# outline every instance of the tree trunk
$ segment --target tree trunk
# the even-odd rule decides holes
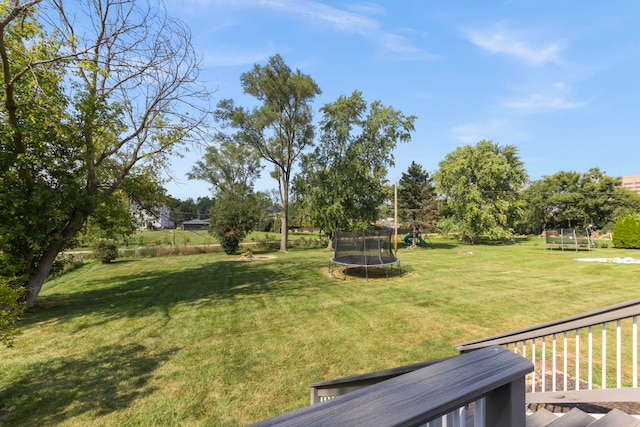
[[[328,250],[334,251],[333,242],[335,234],[335,230],[334,232],[328,233],[328,238],[329,236],[327,250]]]
[[[61,233],[59,238],[53,241],[37,262],[37,267],[29,279],[25,286],[26,290],[25,299],[26,304],[30,308],[34,306],[44,283],[47,278],[52,267],[59,253],[63,250],[65,241],[70,238],[74,237],[84,224],[86,219],[86,215],[77,212],[73,217],[70,218],[64,231]]]
[[[288,203],[289,181],[288,179],[282,179],[281,184],[279,181],[281,192],[281,197],[283,212],[282,210],[281,233],[281,237],[280,252],[288,252]]]
[[[37,298],[58,254],[62,251],[59,249],[49,248],[40,259],[37,267],[33,275],[29,279],[26,285],[25,301],[30,309],[35,305]]]
[[[283,204],[283,208],[281,224],[281,236],[280,251],[284,252],[288,252],[288,206],[285,204]]]

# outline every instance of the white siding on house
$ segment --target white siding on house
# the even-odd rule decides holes
[[[154,229],[161,229],[174,228],[176,223],[171,218],[171,211],[168,206],[164,205],[157,207],[151,212],[141,207],[135,202],[130,202],[130,211],[136,222],[136,227],[139,229],[147,229],[149,225]]]

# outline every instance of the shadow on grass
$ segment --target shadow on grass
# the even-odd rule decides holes
[[[174,349],[151,355],[143,345],[125,345],[96,348],[84,358],[65,357],[51,359],[32,364],[12,383],[5,386],[0,392],[0,422],[4,425],[54,425],[84,414],[89,413],[99,416],[123,409],[136,399],[154,392],[156,388],[148,384],[153,372],[161,364],[169,359],[178,349]]]
[[[98,314],[105,323],[117,318],[128,318],[144,317],[158,311],[163,312],[168,318],[170,308],[181,303],[209,304],[218,300],[250,295],[264,295],[276,292],[280,295],[302,293],[307,286],[305,279],[313,265],[298,266],[294,263],[287,265],[280,260],[260,260],[247,262],[233,261],[212,262],[198,267],[173,270],[163,269],[132,275],[115,275],[105,279],[93,280],[86,284],[85,290],[40,296],[35,306],[29,310],[22,323],[27,325],[36,323],[75,317],[87,314]],[[92,327],[98,323],[97,318]]]
[[[425,251],[431,249],[454,249],[458,247],[458,244],[442,242],[440,240],[435,242],[428,242],[426,247],[419,246],[415,248],[411,248],[406,246],[399,246],[398,251],[412,251],[416,250],[420,251],[424,250]]]

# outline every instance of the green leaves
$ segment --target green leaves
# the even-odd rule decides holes
[[[439,164],[440,168],[434,177],[437,184],[436,188],[442,199],[441,203],[442,215],[451,218],[464,238],[472,243],[478,241],[482,235],[493,239],[509,237],[513,234],[513,227],[522,214],[519,198],[519,193],[528,178],[522,162],[517,155],[517,149],[513,146],[500,146],[490,141],[482,140],[474,146],[459,147],[453,152],[447,155]]]
[[[119,191],[137,200],[157,200],[159,173],[176,146],[182,145],[198,131],[203,119],[197,100],[206,97],[207,91],[197,85],[198,60],[189,42],[190,37],[185,27],[164,14],[156,5],[129,0],[98,0],[73,5],[73,20],[63,1],[40,8],[40,2],[6,2],[0,12],[0,71],[0,188],[0,251],[4,262],[0,267],[0,276],[10,277],[26,288],[28,304],[33,305],[58,253],[71,244],[89,217],[94,214],[97,224],[110,225],[122,223],[123,216],[119,197],[112,197]]]
[[[640,201],[640,196],[627,194],[625,190],[618,188],[621,180],[606,175],[597,168],[593,168],[584,174],[572,171],[562,171],[534,182],[522,193],[527,205],[528,215],[539,229],[532,231],[539,232],[542,228],[581,227],[586,228],[590,223],[599,228],[612,225],[615,220],[616,213],[634,212],[633,207],[628,211],[625,207],[639,206],[634,200]]]
[[[214,137],[214,145],[207,147],[206,152],[202,160],[198,160],[188,175],[189,179],[205,181],[212,185],[213,194],[238,185],[248,188],[252,188],[255,181],[260,175],[262,168],[259,153],[251,146],[243,145],[238,134],[231,136],[218,132]]]
[[[630,215],[632,214],[619,217],[616,221],[613,231],[613,243],[617,248],[640,249],[640,214]]]
[[[414,162],[412,162],[407,171],[403,173],[399,182],[398,195],[398,204],[401,218],[405,221],[418,222],[427,226],[426,222],[431,222],[435,219],[437,210],[437,204],[435,190],[434,186],[428,173],[423,170],[421,166]]]
[[[24,289],[19,287],[14,287],[10,286],[10,281],[0,277],[0,342],[8,347],[12,346],[15,338],[19,332],[17,327],[17,323],[21,318],[26,308],[26,304],[22,300],[24,293]]]
[[[300,176],[294,185],[296,194],[301,198],[312,225],[331,233],[337,228],[348,229],[351,224],[359,222],[370,223],[377,219],[378,207],[386,199],[385,186],[388,167],[393,165],[393,150],[398,142],[406,142],[409,138],[409,134],[413,129],[414,116],[406,116],[390,107],[383,106],[378,100],[368,107],[360,91],[354,91],[350,97],[341,96],[333,103],[327,104],[321,108],[324,116],[320,124],[320,142],[313,153],[303,157]]]
[[[311,103],[315,96],[321,93],[319,86],[308,75],[302,74],[298,69],[294,72],[286,64],[280,55],[274,55],[264,67],[256,63],[252,70],[241,75],[241,82],[245,93],[253,96],[262,104],[250,111],[236,106],[232,100],[221,100],[214,115],[224,127],[230,126],[236,128],[238,141],[253,147],[262,158],[274,166],[272,175],[278,182],[283,213],[283,236],[280,250],[287,251],[287,243],[289,192],[293,166],[304,149],[313,145],[314,129],[312,118]]]

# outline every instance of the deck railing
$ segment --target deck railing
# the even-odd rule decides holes
[[[458,350],[463,353],[497,344],[531,360],[536,369],[527,377],[527,403],[628,402],[640,402],[640,390],[638,386],[638,317],[640,313],[640,298],[630,301],[527,328],[458,345]]]
[[[377,372],[321,382],[311,385],[311,406],[254,425],[259,426],[335,425],[404,426],[525,426],[525,405],[533,403],[570,403],[639,402],[638,371],[638,317],[640,313],[640,298],[527,328],[457,345],[461,355]]]
[[[342,380],[334,380],[334,386],[342,382],[345,387],[334,387],[336,392],[346,393],[316,404],[255,424],[260,427],[275,426],[364,425],[374,427],[407,426],[459,426],[472,425],[478,427],[525,427],[525,375],[534,369],[530,361],[499,346],[492,346],[424,366],[410,365],[415,369],[408,373],[395,372],[397,376],[372,385],[362,382],[357,390],[348,390],[344,388],[355,387],[352,377]],[[391,371],[380,371],[390,375]]]

